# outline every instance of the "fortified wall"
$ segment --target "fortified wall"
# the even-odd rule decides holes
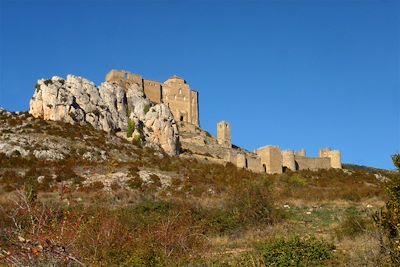
[[[185,80],[177,76],[173,76],[162,83],[156,81],[144,79],[139,75],[127,71],[111,70],[106,77],[106,81],[127,88],[135,84],[142,88],[147,98],[154,103],[164,103],[168,105],[176,121],[178,122],[180,139],[182,148],[190,153],[192,157],[196,157],[223,164],[229,162],[240,168],[244,168],[256,172],[274,174],[278,174],[288,170],[294,171],[306,169],[316,170],[319,169],[342,168],[340,151],[327,148],[320,150],[319,157],[307,157],[304,149],[299,151],[283,150],[276,146],[268,146],[262,147],[252,152],[233,146],[231,140],[231,128],[228,122],[222,121],[217,124],[217,138],[213,137],[199,127],[199,96],[197,91],[192,90]]]
[[[112,83],[117,84],[124,88],[129,88],[131,85],[136,84],[143,89],[146,96],[149,100],[155,103],[164,103],[168,105],[176,121],[186,122],[194,125],[199,126],[199,104],[198,91],[192,90],[185,80],[177,76],[173,76],[162,83],[156,81],[144,79],[139,75],[125,71],[113,70],[106,75],[106,81]]]
[[[336,168],[341,168],[341,158],[340,151],[327,148],[320,150],[320,157],[308,157],[304,149],[299,151],[287,150],[282,150],[276,146],[266,146],[251,152],[235,146],[231,142],[231,127],[228,122],[223,121],[217,124],[217,137],[213,137],[203,130],[197,127],[183,123],[179,123],[179,130],[181,145],[183,149],[189,152],[190,156],[209,161],[222,164],[231,163],[239,168],[243,168],[255,172],[273,174],[280,174],[287,170],[295,171],[307,169],[314,170]]]

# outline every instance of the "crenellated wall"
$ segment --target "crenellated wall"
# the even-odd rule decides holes
[[[231,136],[231,128],[228,122],[223,121],[217,124],[217,138],[210,137],[206,140],[194,133],[197,138],[192,139],[196,144],[191,144],[190,148],[196,157],[212,159],[217,163],[230,162],[240,168],[244,168],[256,172],[263,172],[271,174],[278,174],[287,169],[293,171],[307,169],[315,170],[318,169],[342,168],[340,151],[327,148],[320,150],[319,157],[315,158],[306,157],[306,151],[303,149],[299,151],[286,150],[282,151],[278,146],[266,146],[256,150],[252,153],[236,147],[232,147]],[[143,79],[140,75],[134,74],[126,71],[112,70],[106,75],[106,81],[112,83],[117,84],[124,88],[129,88],[131,85],[136,84],[143,89],[144,93],[149,100],[155,103],[164,103],[168,105],[173,115],[175,120],[183,126],[187,123],[193,127],[185,126],[186,129],[193,132],[200,131],[199,124],[199,95],[197,91],[192,90],[185,80],[179,77],[174,76],[161,83],[156,81]]]
[[[316,158],[312,158],[300,156],[295,156],[296,168],[296,170],[303,170],[307,169],[312,170],[324,169],[328,169],[332,168],[330,158],[320,158],[322,157]]]

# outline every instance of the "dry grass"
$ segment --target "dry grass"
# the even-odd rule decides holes
[[[0,237],[2,249],[12,250],[18,235],[40,242],[54,240],[77,258],[90,265],[108,265],[143,266],[160,264],[166,266],[260,266],[264,264],[258,248],[292,236],[313,237],[335,243],[337,258],[331,261],[337,266],[375,266],[379,264],[379,245],[369,216],[385,203],[384,185],[375,178],[373,170],[352,169],[350,174],[337,170],[303,171],[278,175],[255,174],[229,164],[225,167],[217,164],[205,163],[193,159],[161,157],[151,149],[139,149],[122,141],[112,142],[105,133],[77,125],[66,128],[63,123],[35,121],[26,129],[27,133],[43,133],[70,140],[85,138],[82,149],[92,146],[97,146],[108,151],[115,150],[131,155],[130,160],[123,162],[116,157],[100,163],[83,160],[78,149],[67,160],[50,162],[29,158],[9,158],[0,153]],[[82,188],[80,184],[82,175],[114,173],[122,170],[129,173],[132,181],[130,188],[114,183],[110,192],[102,191],[103,185],[98,183]],[[18,204],[15,193],[28,186],[39,193],[29,210],[27,206],[15,213]],[[152,184],[147,187],[138,181],[139,170],[147,170],[173,177],[171,186],[162,189],[159,176],[151,176]],[[17,120],[8,122],[18,127],[22,124]],[[37,183],[38,176],[44,176],[44,183]],[[394,173],[382,173],[388,178]],[[17,230],[15,220],[21,226]],[[31,221],[32,216],[39,219]]]

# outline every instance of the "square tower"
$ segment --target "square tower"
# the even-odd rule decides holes
[[[226,121],[222,121],[217,124],[217,136],[218,144],[219,144],[224,147],[229,148],[231,148],[232,147],[231,142],[231,134],[230,127],[229,123],[225,122]]]
[[[282,173],[283,169],[282,160],[282,154],[280,148],[275,146],[266,146],[256,150],[255,153],[261,158],[261,162],[266,173],[271,174],[278,174]]]

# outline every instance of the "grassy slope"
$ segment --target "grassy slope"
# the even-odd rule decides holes
[[[365,266],[375,266],[382,262],[379,258],[379,245],[373,225],[371,215],[382,207],[385,201],[384,184],[375,177],[377,173],[389,178],[396,177],[394,173],[373,169],[362,169],[349,166],[347,171],[338,170],[304,171],[279,175],[256,174],[236,168],[232,165],[222,166],[188,159],[164,157],[153,151],[130,146],[123,141],[110,141],[106,135],[82,126],[73,126],[50,122],[37,122],[41,127],[32,126],[27,134],[37,133],[71,140],[75,138],[82,140],[83,135],[87,141],[80,145],[80,149],[87,150],[86,146],[99,146],[106,150],[120,150],[122,154],[131,155],[131,161],[123,161],[115,155],[102,162],[84,160],[77,148],[65,160],[49,162],[33,158],[23,159],[17,157],[9,158],[0,153],[0,237],[2,241],[2,249],[12,252],[22,262],[29,262],[27,254],[21,254],[20,237],[36,242],[34,246],[49,243],[66,247],[66,251],[81,261],[93,265],[113,265],[140,266],[153,265],[234,266],[239,265],[256,266],[266,264],[275,244],[280,244],[279,251],[284,251],[289,243],[281,243],[299,236],[305,242],[312,237],[326,242],[310,249],[321,259],[308,264]],[[108,192],[100,182],[84,181],[100,173],[111,179],[122,170],[128,172],[128,180],[112,183]],[[35,263],[69,261],[57,259],[53,254],[42,252],[34,257]],[[160,177],[153,173],[148,181],[143,181],[137,173],[144,170],[168,176],[171,182],[164,186]],[[334,244],[336,249],[326,259],[322,256],[328,244]],[[19,126],[18,119],[10,121]],[[1,123],[10,123],[8,119]]]

